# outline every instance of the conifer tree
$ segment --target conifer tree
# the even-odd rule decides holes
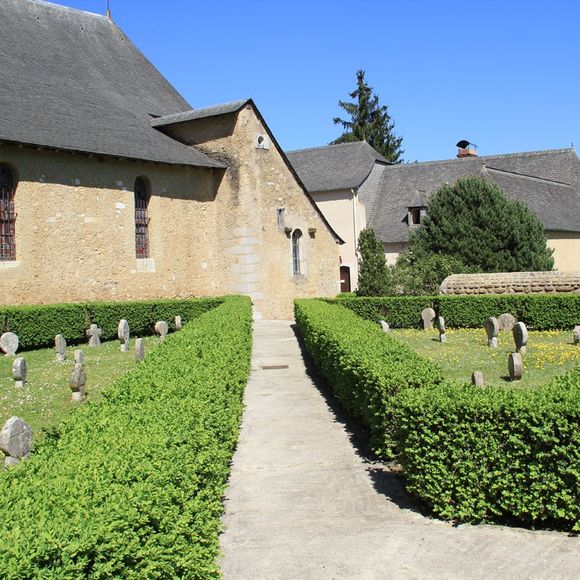
[[[508,200],[501,189],[489,181],[475,176],[459,179],[454,185],[444,185],[431,196],[423,225],[414,232],[411,238],[414,260],[420,260],[432,254],[442,254],[459,259],[467,266],[481,272],[549,271],[554,267],[553,251],[547,247],[542,223],[523,203]]]
[[[351,116],[350,120],[344,120],[338,117],[333,118],[334,123],[341,125],[345,131],[339,138],[332,142],[332,144],[365,140],[376,150],[388,160],[394,163],[400,163],[403,150],[401,149],[402,137],[397,137],[394,133],[395,125],[390,116],[386,105],[380,106],[378,96],[373,93],[373,89],[365,82],[365,70],[358,70],[357,75],[357,88],[350,95],[356,102],[339,101],[339,106]]]
[[[360,255],[359,263],[358,286],[357,294],[360,296],[378,296],[387,295],[392,293],[392,277],[390,269],[386,264],[383,246],[381,242],[377,238],[374,231],[370,229],[365,229],[360,232],[358,243]]]

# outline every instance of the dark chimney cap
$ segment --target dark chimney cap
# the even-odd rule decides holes
[[[459,148],[466,149],[471,144],[469,141],[465,140],[461,140],[455,145]]]

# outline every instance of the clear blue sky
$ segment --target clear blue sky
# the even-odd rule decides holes
[[[396,122],[396,133],[404,137],[405,161],[441,159],[455,156],[455,143],[462,138],[477,143],[481,155],[576,146],[580,149],[580,2],[576,0],[375,0],[207,1],[185,0],[110,0],[114,20],[195,108],[252,96],[283,148],[287,150],[326,144],[341,133],[331,120],[341,112],[336,103],[354,89],[356,69],[366,69],[367,79]],[[106,0],[58,0],[59,4],[99,13],[105,12]]]

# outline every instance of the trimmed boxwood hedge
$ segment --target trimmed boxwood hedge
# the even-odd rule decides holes
[[[439,516],[460,521],[515,521],[529,525],[555,526],[562,529],[580,531],[580,367],[538,389],[496,388],[478,388],[445,380],[440,369],[383,332],[378,325],[362,319],[338,305],[315,300],[300,300],[295,303],[296,319],[309,354],[338,396],[346,410],[370,428],[375,450],[388,459],[397,451],[404,466],[409,490],[427,503]]]
[[[498,316],[503,313],[512,313],[518,321],[523,321],[530,329],[540,330],[570,329],[580,323],[580,294],[540,294],[534,295],[512,294],[498,295],[436,296],[406,296],[339,298],[328,302],[337,303],[356,312],[360,317],[376,322],[384,318],[393,328],[420,328],[422,324],[421,319],[421,311],[427,307],[433,307],[438,314],[443,316],[448,326],[457,328],[468,327],[482,327],[489,316]]]
[[[201,299],[169,299],[123,302],[103,302],[25,306],[0,306],[0,320],[2,332],[11,331],[18,335],[20,343],[20,351],[53,346],[56,334],[63,334],[69,344],[76,344],[87,341],[86,331],[91,323],[97,323],[102,330],[101,339],[106,340],[117,338],[117,328],[119,320],[123,318],[127,319],[133,336],[153,335],[155,323],[160,320],[166,320],[172,329],[175,316],[180,314],[183,323],[193,320],[203,313],[214,308],[223,301],[219,298],[205,298]]]
[[[47,439],[28,460],[0,475],[0,521],[3,525],[0,546],[0,578],[175,578],[180,577],[197,578],[218,577],[219,532],[222,501],[243,408],[242,397],[250,369],[251,339],[251,304],[248,298],[232,297],[171,336],[138,366],[107,389],[100,404],[85,403],[67,419],[58,434]]]
[[[413,351],[384,333],[378,326],[335,304],[329,304],[319,300],[296,300],[295,305],[295,318],[309,354],[322,374],[326,378],[345,409],[370,429],[372,447],[377,454],[385,458],[393,457],[394,437],[393,403],[398,393],[403,390],[438,384],[443,381],[442,371],[434,364],[421,357]]]

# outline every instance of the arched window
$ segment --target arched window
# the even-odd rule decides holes
[[[0,261],[12,261],[16,260],[15,238],[15,222],[16,216],[14,208],[15,181],[12,172],[6,167],[0,165]]]
[[[148,206],[150,195],[149,186],[146,180],[142,177],[138,177],[135,182],[134,188],[135,208],[135,240],[136,256],[138,259],[149,258],[149,242],[148,227],[149,223],[148,212]]]
[[[292,255],[293,271],[293,275],[301,275],[301,256],[300,241],[302,237],[302,233],[300,229],[295,229],[292,234]]]

